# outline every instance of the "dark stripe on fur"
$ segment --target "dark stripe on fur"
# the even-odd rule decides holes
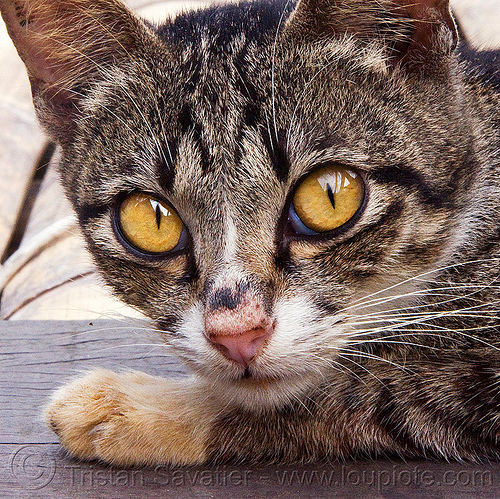
[[[402,448],[409,452],[415,451],[417,447],[410,433],[406,427],[406,418],[405,414],[401,412],[401,405],[396,399],[394,395],[395,391],[390,380],[381,380],[384,386],[379,393],[378,400],[375,405],[376,409],[374,416],[376,424],[383,428]]]
[[[90,220],[95,219],[102,217],[105,213],[109,212],[109,205],[105,204],[84,204],[78,207],[77,214],[80,225],[85,226]]]
[[[402,187],[411,192],[417,192],[422,202],[436,209],[445,208],[449,203],[454,192],[451,186],[438,191],[431,184],[427,182],[421,174],[406,166],[400,165],[394,165],[373,170],[370,175],[376,182],[384,184],[393,184]]]
[[[285,152],[284,140],[282,140],[283,133],[278,131],[278,138],[271,124],[270,130],[265,129],[263,132],[262,137],[278,179],[283,182],[287,179],[290,168],[290,164]]]
[[[177,146],[172,142],[161,144],[161,157],[157,165],[158,177],[158,183],[166,193],[172,189],[175,178],[175,170],[174,165],[177,153]]]
[[[208,149],[203,138],[203,133],[202,126],[198,123],[194,117],[192,110],[188,105],[184,105],[181,110],[178,117],[181,134],[188,134],[194,132],[194,139],[196,140],[197,146],[201,157],[202,169],[205,173],[208,171],[212,162],[210,156]]]

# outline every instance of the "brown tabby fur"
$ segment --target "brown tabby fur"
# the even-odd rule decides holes
[[[62,146],[61,179],[76,211],[94,259],[117,296],[148,314],[172,347],[196,374],[190,380],[164,380],[137,373],[117,374],[99,369],[55,392],[45,417],[72,455],[122,464],[243,461],[296,462],[392,453],[471,460],[500,457],[500,359],[498,335],[500,191],[499,80],[494,53],[488,71],[457,47],[457,33],[446,0],[303,0],[298,4],[256,2],[186,14],[157,28],[143,23],[116,0],[0,0],[0,11],[30,75],[37,112],[48,133]],[[333,234],[305,238],[290,231],[286,209],[295,186],[309,171],[334,162],[359,170],[366,185],[365,206],[358,218]],[[126,193],[141,190],[172,203],[190,232],[188,250],[163,258],[146,257],[128,249],[114,230],[115,208]],[[247,370],[223,357],[203,336],[204,322],[212,307],[231,309],[227,296],[238,303],[252,293],[278,325],[265,347]]]

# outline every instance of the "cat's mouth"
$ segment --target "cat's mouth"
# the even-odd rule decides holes
[[[260,410],[265,407],[274,408],[282,406],[297,398],[301,393],[310,393],[314,386],[318,385],[318,376],[311,373],[300,375],[288,373],[288,375],[283,371],[274,373],[268,372],[265,368],[261,369],[257,366],[251,366],[241,371],[238,376],[231,379],[227,378],[221,384],[222,389],[221,394],[226,400],[234,402],[253,411],[255,409]]]
[[[255,367],[249,366],[243,370],[237,380],[245,384],[251,384],[255,386],[261,385],[262,386],[268,385],[283,380],[283,378],[269,373],[263,373],[258,371]]]

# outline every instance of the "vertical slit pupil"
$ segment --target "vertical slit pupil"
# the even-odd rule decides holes
[[[160,229],[161,219],[161,211],[159,203],[157,203],[155,211],[156,217],[156,221],[158,229]]]
[[[328,182],[327,187],[327,194],[329,199],[331,203],[333,208],[335,209],[335,202],[334,193],[330,184]]]

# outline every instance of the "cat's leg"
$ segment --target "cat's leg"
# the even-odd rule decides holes
[[[181,464],[201,464],[207,462],[253,462],[284,463],[308,461],[349,453],[344,448],[347,440],[342,436],[345,425],[342,416],[334,414],[325,421],[325,415],[318,417],[317,411],[325,412],[310,396],[302,400],[297,399],[288,406],[251,411],[227,399],[224,387],[211,384],[200,378],[167,379],[155,377],[139,372],[115,373],[101,368],[75,379],[55,392],[45,412],[45,420],[59,437],[64,447],[75,457],[88,460],[96,459],[118,465],[135,465],[164,463]]]
[[[200,378],[167,379],[155,377],[139,372],[116,373],[108,370],[99,369],[75,379],[55,392],[45,412],[45,420],[59,437],[64,447],[75,457],[88,460],[96,459],[118,465],[136,465],[166,463],[179,464],[201,464],[207,462],[266,462],[283,463],[313,460],[340,454],[338,444],[346,440],[338,435],[344,425],[327,424],[315,414],[319,406],[306,407],[311,398],[277,410],[272,408],[251,411],[226,399],[224,387],[213,385]]]
[[[154,377],[138,372],[115,373],[100,368],[72,381],[55,392],[45,412],[45,420],[60,438],[63,445],[73,456],[84,459],[96,459],[122,465],[162,463],[191,464],[203,463],[207,456],[207,441],[212,424],[219,410],[206,385],[197,379],[187,378],[177,380]]]

